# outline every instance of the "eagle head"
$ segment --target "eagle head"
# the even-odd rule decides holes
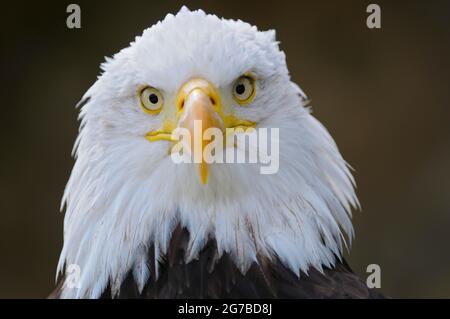
[[[66,206],[64,242],[59,264],[59,272],[71,265],[78,265],[80,277],[76,289],[64,288],[65,297],[98,297],[109,283],[116,293],[126,274],[131,271],[141,290],[150,276],[148,250],[153,246],[156,269],[167,253],[172,231],[179,225],[187,230],[190,235],[185,262],[197,258],[208,239],[216,240],[218,255],[227,253],[243,273],[262,258],[278,259],[295,273],[333,264],[342,251],[343,232],[352,237],[351,207],[358,205],[352,176],[329,133],[311,114],[302,91],[290,78],[284,53],[280,50],[274,31],[263,32],[248,24],[182,8],[176,15],[169,14],[160,22],[147,29],[128,46],[102,64],[102,74],[81,100],[80,129],[74,149],[76,159],[62,202]],[[208,162],[203,153],[215,141],[228,141],[230,134],[235,138],[232,143],[216,147],[214,152],[235,151],[235,158],[255,151],[257,161],[238,162]],[[189,136],[181,151],[175,148],[179,143],[176,132],[185,132]],[[174,161],[175,156],[194,158],[199,149],[200,154],[196,161]],[[214,139],[204,137],[208,129],[214,133]]]

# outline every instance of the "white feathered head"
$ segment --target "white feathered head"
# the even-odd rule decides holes
[[[342,252],[342,232],[352,236],[351,206],[359,205],[353,189],[353,179],[332,138],[305,106],[303,93],[290,79],[284,53],[280,50],[273,31],[261,32],[255,27],[241,21],[220,19],[216,16],[183,8],[175,15],[169,14],[160,22],[148,29],[132,43],[102,65],[103,73],[85,95],[82,101],[80,132],[75,146],[76,161],[62,201],[66,204],[64,243],[58,270],[72,264],[79,265],[80,279],[76,289],[64,289],[64,297],[98,297],[109,281],[116,290],[130,269],[141,289],[148,278],[147,253],[150,245],[155,246],[155,256],[160,257],[166,254],[173,229],[177,224],[184,227],[191,233],[187,262],[196,257],[209,237],[215,239],[219,253],[228,252],[242,272],[261,257],[278,258],[297,274],[312,267],[330,266]],[[181,127],[193,132],[194,120],[202,120],[206,128],[215,127],[224,132],[228,128],[279,129],[279,136],[271,142],[279,148],[279,165],[275,174],[261,174],[259,163],[241,164],[228,163],[198,164],[175,163],[171,155],[174,143],[172,132]]]

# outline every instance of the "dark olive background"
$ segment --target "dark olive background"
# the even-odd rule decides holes
[[[354,218],[356,237],[348,259],[355,271],[365,278],[367,265],[375,262],[382,268],[382,290],[392,297],[450,297],[450,101],[449,85],[450,55],[450,1],[371,1],[382,5],[382,29],[370,30],[365,26],[367,1],[232,1],[185,2],[191,9],[202,8],[217,15],[247,21],[263,29],[276,29],[293,78],[311,98],[314,114],[330,131],[347,161],[354,167],[362,209]],[[1,94],[0,223],[0,297],[45,297],[53,288],[56,264],[62,244],[63,213],[59,213],[59,202],[73,163],[70,153],[78,130],[77,113],[74,106],[82,95],[95,80],[104,56],[110,56],[124,47],[137,35],[170,12],[177,12],[182,3],[178,1],[129,1],[116,2],[102,1],[77,1],[82,10],[82,29],[69,30],[65,26],[67,1],[27,3],[20,1],[2,4]]]

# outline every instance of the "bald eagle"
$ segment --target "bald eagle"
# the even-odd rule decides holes
[[[222,19],[199,10],[193,12],[184,7],[175,15],[170,14],[146,31],[127,47],[102,64],[103,73],[80,101],[80,131],[74,147],[75,163],[62,200],[62,207],[66,207],[64,226],[64,243],[58,266],[59,284],[51,296],[58,298],[312,298],[368,298],[380,296],[353,273],[342,257],[344,248],[353,236],[351,210],[359,207],[350,170],[326,129],[312,116],[303,92],[290,78],[284,54],[280,49],[273,30],[264,32],[242,21]],[[215,128],[223,135],[230,129],[279,129],[279,136],[273,143],[279,146],[278,169],[274,174],[262,174],[256,163],[207,163],[202,157],[199,163],[175,163],[172,156],[175,141],[173,132],[182,127],[193,134],[191,138],[203,150],[209,145],[202,134],[206,128]],[[199,132],[194,129],[196,120],[205,125]],[[234,144],[228,148],[239,148]]]

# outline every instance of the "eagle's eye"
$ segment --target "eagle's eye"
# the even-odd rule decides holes
[[[233,86],[233,92],[232,90],[233,98],[240,104],[246,104],[248,103],[254,98],[255,94],[255,81],[253,77],[245,75],[238,78],[235,82]]]
[[[155,88],[147,86],[140,90],[140,91],[139,95],[142,109],[147,113],[152,114],[158,114],[160,111],[163,105],[163,97],[161,93]]]

